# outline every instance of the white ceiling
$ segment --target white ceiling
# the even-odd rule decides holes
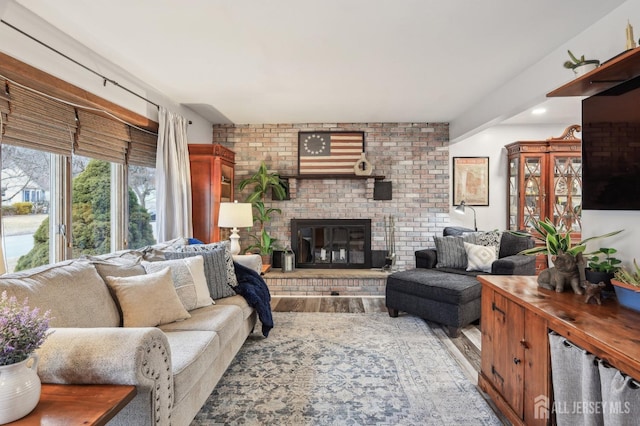
[[[22,5],[102,56],[115,63],[177,102],[189,106],[214,122],[254,123],[454,121],[465,110],[619,6],[624,0],[493,0],[473,1],[451,0],[151,0],[16,0]],[[560,114],[573,114],[580,103],[571,101],[560,102],[555,118],[537,119],[562,121]],[[528,112],[512,119],[514,123],[528,122],[531,116]]]

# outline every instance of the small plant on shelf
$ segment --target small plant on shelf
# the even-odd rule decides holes
[[[621,260],[611,256],[617,252],[617,250],[613,248],[601,248],[591,256],[589,258],[587,266],[593,271],[597,272],[601,272],[611,274],[615,273],[619,269],[622,262]],[[604,255],[604,257],[600,256]]]
[[[633,264],[634,270],[629,270],[623,266],[618,268],[614,275],[615,279],[620,282],[636,287],[640,287],[640,267],[634,258]]]
[[[569,49],[568,53],[570,60],[565,61],[563,65],[565,68],[573,70],[575,73],[577,68],[589,65],[593,68],[600,66],[600,61],[595,59],[585,59],[585,56],[583,55],[579,58],[574,55]]]

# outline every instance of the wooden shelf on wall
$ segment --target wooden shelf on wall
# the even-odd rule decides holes
[[[593,70],[548,93],[546,97],[591,96],[604,91],[617,85],[634,78],[640,76],[640,47],[628,50],[612,58]]]
[[[362,176],[358,175],[336,174],[304,174],[302,175],[281,175],[280,177],[283,179],[296,179],[301,180],[308,179],[306,180],[316,179],[314,180],[323,179],[358,179],[363,180],[370,179],[381,180],[385,179],[385,175],[376,175]]]

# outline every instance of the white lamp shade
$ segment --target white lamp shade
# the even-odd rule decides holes
[[[220,204],[220,208],[218,222],[218,226],[224,228],[234,228],[249,227],[253,226],[252,203],[240,203],[236,202],[224,202]]]

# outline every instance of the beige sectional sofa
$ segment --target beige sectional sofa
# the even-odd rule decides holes
[[[40,358],[38,373],[43,383],[84,384],[127,384],[137,386],[137,396],[112,420],[112,424],[133,425],[188,425],[203,405],[228,366],[256,324],[256,313],[241,296],[237,295],[215,300],[215,304],[200,307],[187,311],[176,305],[174,294],[162,296],[167,289],[158,287],[151,293],[156,300],[146,300],[133,315],[143,315],[155,305],[166,303],[168,309],[160,309],[160,315],[169,315],[174,307],[186,318],[154,326],[122,326],[126,305],[118,299],[118,293],[99,272],[101,262],[109,267],[109,274],[120,275],[124,281],[139,273],[140,262],[129,262],[121,257],[116,261],[105,257],[104,262],[84,259],[63,262],[0,277],[0,292],[5,291],[21,300],[28,296],[29,306],[51,311],[51,325],[53,332],[38,351]],[[244,258],[246,262],[259,270],[260,264],[251,258]],[[166,280],[167,271],[156,272]],[[174,282],[176,295],[180,285]],[[124,286],[125,291],[138,288]]]

